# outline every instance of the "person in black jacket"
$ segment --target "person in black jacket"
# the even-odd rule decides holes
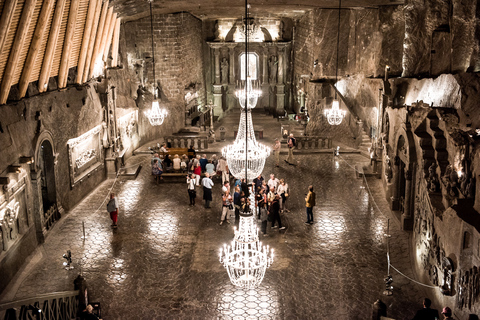
[[[425,298],[423,302],[423,306],[424,306],[422,309],[418,310],[413,320],[434,320],[439,319],[439,315],[438,310],[430,308],[431,304],[431,300],[427,298]]]
[[[272,215],[272,229],[277,227],[276,225],[275,227],[275,222],[278,221],[278,226],[279,230],[283,230],[286,228],[282,226],[282,225],[280,217],[280,212],[279,214],[280,209],[279,200],[280,196],[277,194],[271,204],[269,208],[270,215]]]

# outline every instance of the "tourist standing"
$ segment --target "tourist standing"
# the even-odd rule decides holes
[[[276,191],[275,187],[271,187],[270,189],[269,187],[269,191],[267,195],[267,206],[269,207],[275,199],[277,194]]]
[[[414,320],[437,320],[439,319],[439,315],[438,310],[430,308],[431,304],[431,300],[427,298],[425,298],[423,302],[423,308],[417,311],[413,319]]]
[[[221,174],[222,180],[222,184],[226,182],[224,181],[229,181],[229,177],[228,166],[226,159],[223,157],[221,157],[218,162],[217,168],[216,169],[219,174]]]
[[[275,166],[278,167],[279,167],[280,157],[281,143],[278,138],[274,140],[276,141],[275,142],[273,146],[273,151],[275,155]]]
[[[181,167],[181,160],[178,154],[175,154],[173,160],[173,169],[176,171],[180,171]]]
[[[235,189],[233,200],[233,202],[235,210],[235,224],[237,227],[237,229],[239,225],[240,215],[239,216],[240,210],[241,200],[240,187],[236,186]]]
[[[269,211],[272,216],[272,229],[278,227],[280,231],[281,230],[283,230],[286,228],[282,226],[282,224],[279,211],[280,211],[279,200],[279,195],[276,195],[270,206]],[[278,226],[275,226],[275,222],[277,222]]]
[[[444,315],[444,320],[454,320],[454,318],[452,316],[452,312],[450,308],[448,307],[444,307],[442,311],[442,315]]]
[[[231,205],[232,207],[231,201],[232,203],[232,198],[228,191],[224,193],[222,197],[222,213],[221,218],[220,225],[222,225],[224,221],[229,224],[231,223],[228,220],[228,210],[229,212]]]
[[[158,153],[155,153],[152,159],[151,160],[151,165],[153,166],[154,161],[155,159],[159,162],[161,162],[161,160]]]
[[[226,181],[223,183],[222,190],[222,194],[226,192],[228,192],[230,195],[230,185],[228,181]]]
[[[255,193],[258,193],[259,188],[263,187],[262,186],[262,182],[263,184],[264,179],[261,175],[261,173],[258,177],[253,180],[254,187]]]
[[[313,224],[313,208],[315,205],[315,192],[313,191],[313,187],[311,184],[308,188],[308,193],[305,198],[306,204],[307,221],[305,223],[310,225]]]
[[[205,172],[206,170],[206,166],[208,162],[208,160],[206,154],[203,154],[199,161],[200,163],[201,169],[202,167],[202,172]]]
[[[296,140],[294,137],[294,136],[292,132],[289,136],[287,143],[288,149],[288,156],[286,160],[285,161],[290,164],[295,166],[293,154],[293,150],[295,149],[296,144]]]
[[[107,211],[109,212],[112,222],[112,226],[113,228],[117,228],[118,212],[118,208],[119,208],[117,199],[116,198],[114,193],[111,193],[109,202],[107,204]]]
[[[267,183],[269,189],[273,189],[271,188],[277,189],[278,186],[280,182],[278,178],[275,178],[275,176],[272,172],[272,174],[270,174],[270,178]]]
[[[264,201],[260,201],[258,204],[259,210],[259,214],[261,222],[261,231],[263,235],[264,236],[268,236],[267,231],[268,216],[268,212],[266,208],[266,205]]]
[[[206,173],[204,178],[202,179],[203,193],[203,198],[205,201],[205,208],[212,208],[210,207],[210,203],[212,200],[212,188],[214,185],[213,181],[210,178],[208,173]]]
[[[215,171],[215,166],[212,162],[212,160],[208,160],[208,162],[205,167],[205,171],[213,178],[214,177],[216,172]]]
[[[189,196],[190,201],[190,205],[193,206],[195,205],[196,192],[195,188],[196,184],[195,174],[191,174],[189,177],[187,174],[187,188]]]
[[[152,175],[156,176],[155,177],[156,182],[158,185],[159,180],[161,180],[162,179],[161,174],[163,173],[163,169],[161,163],[156,159],[153,160],[152,171]]]
[[[200,186],[201,169],[200,163],[197,163],[193,171],[194,175],[195,173],[196,182],[196,186]]]
[[[277,194],[281,195],[280,196],[280,206],[281,212],[288,212],[288,210],[286,208],[286,200],[288,199],[289,195],[289,189],[288,184],[285,183],[284,179],[280,179],[280,182],[277,189]]]

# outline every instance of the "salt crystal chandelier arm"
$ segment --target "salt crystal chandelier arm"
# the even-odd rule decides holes
[[[163,124],[164,120],[168,113],[164,108],[160,109],[159,102],[157,99],[157,93],[155,71],[155,49],[154,45],[153,12],[152,5],[153,7],[153,0],[149,0],[150,8],[151,32],[152,53],[153,79],[153,92],[154,98],[152,102],[152,108],[149,110],[144,112],[145,116],[149,119],[150,124],[153,126],[159,126]]]

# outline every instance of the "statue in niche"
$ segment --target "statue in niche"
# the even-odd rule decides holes
[[[281,20],[279,26],[278,39],[276,40],[283,40],[284,28],[284,22],[282,21]]]
[[[458,283],[458,291],[457,302],[457,306],[459,309],[463,309],[466,304],[466,293],[467,289],[466,282],[466,275],[469,273],[464,273],[466,274],[460,275]]]
[[[426,178],[427,182],[427,187],[430,192],[438,192],[440,187],[439,180],[436,171],[437,165],[434,163],[432,163],[428,169],[428,177]]]
[[[452,197],[456,197],[457,195],[457,189],[456,189],[458,181],[458,175],[455,170],[454,170],[452,165],[448,165],[442,178],[442,181],[446,188],[448,195]]]
[[[138,59],[134,60],[134,67],[137,75],[140,81],[141,86],[144,87],[145,85],[145,72],[144,74],[145,61],[142,59]]]
[[[445,257],[442,261],[443,281],[443,283],[441,287],[441,292],[445,295],[451,295],[453,291],[453,263],[450,258]]]
[[[6,207],[4,215],[3,220],[1,223],[6,241],[12,241],[16,238],[17,232],[16,228],[15,228],[19,210],[20,206],[18,202],[11,204]]]
[[[221,82],[224,83],[228,83],[228,74],[229,64],[226,58],[223,58],[221,64]]]
[[[388,157],[386,160],[385,172],[385,176],[388,183],[390,183],[392,178],[393,178],[393,172],[390,158]]]
[[[434,265],[432,265],[432,267],[430,271],[430,278],[433,285],[438,286],[438,274],[437,267]]]
[[[276,56],[271,56],[268,63],[269,69],[269,82],[272,84],[276,84],[277,75],[278,65],[278,60]]]

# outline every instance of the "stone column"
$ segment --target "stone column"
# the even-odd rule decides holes
[[[222,95],[222,85],[220,84],[216,84],[214,85],[213,86],[213,94],[214,100],[213,102],[215,106],[213,115],[218,119],[222,118],[223,114]]]
[[[220,52],[219,47],[213,47],[214,51],[214,63],[215,77],[215,81],[214,83],[218,85],[219,84],[221,83],[220,74]]]
[[[262,66],[263,64],[262,73],[262,85],[268,84],[268,50],[264,43],[262,46],[263,50],[262,55]]]
[[[413,171],[409,169],[409,170],[406,171],[405,175],[406,183],[405,190],[404,211],[401,218],[402,228],[402,230],[412,230],[413,228],[413,222],[411,210],[412,206],[412,189]]]
[[[275,112],[277,116],[284,114],[285,110],[285,96],[284,73],[285,50],[285,45],[281,44],[278,44],[278,63],[277,74],[276,97],[276,108]]]
[[[229,51],[229,84],[231,85],[235,85],[235,64],[236,66],[235,59],[235,50],[236,44],[232,44],[234,45],[228,45]]]
[[[42,198],[41,181],[41,173],[38,169],[38,171],[31,171],[30,175],[31,179],[32,186],[33,206],[33,216],[35,227],[37,240],[40,244],[44,243],[45,239],[46,229],[44,226],[44,211]]]
[[[400,176],[399,178],[400,172],[400,158],[397,156],[395,156],[394,161],[394,165],[392,186],[391,209],[391,210],[396,211],[400,210],[399,209],[399,196],[398,198],[399,190],[399,182]]]

